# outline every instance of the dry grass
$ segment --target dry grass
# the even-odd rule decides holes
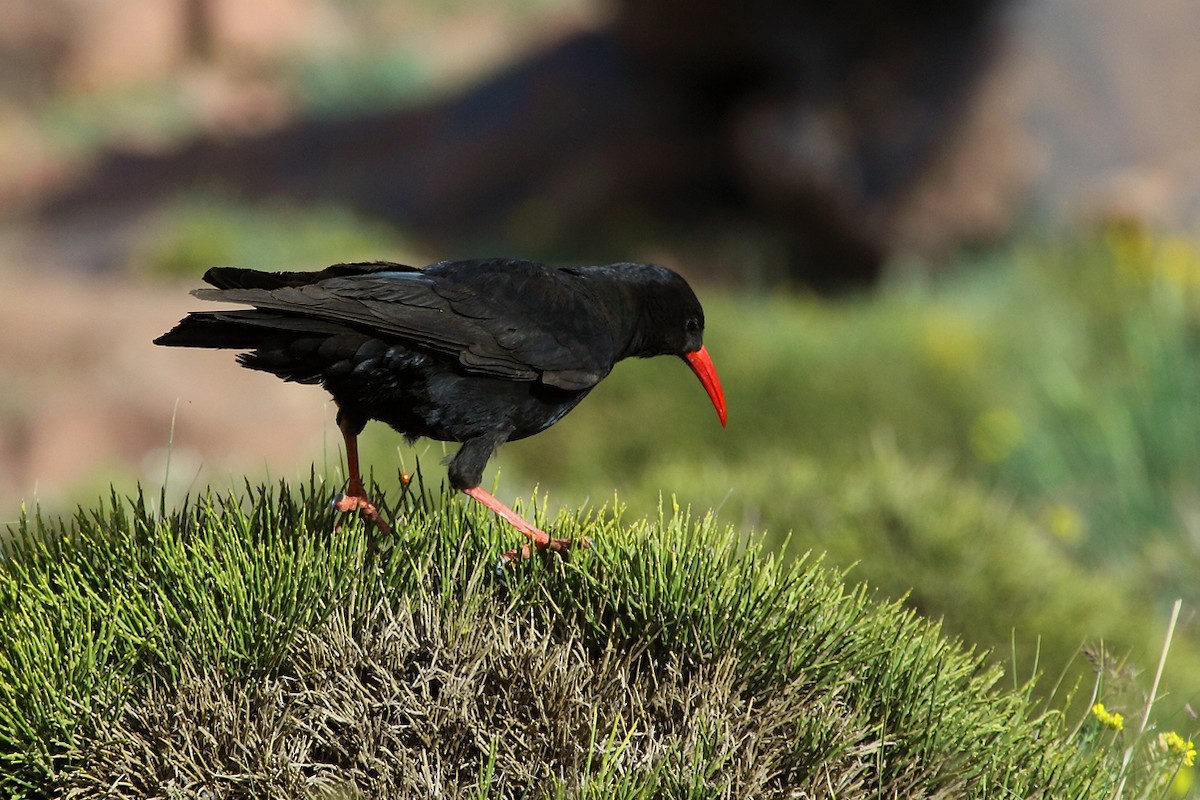
[[[418,797],[536,796],[540,787],[580,788],[577,779],[592,774],[641,774],[661,785],[669,776],[703,788],[705,796],[788,796],[836,785],[840,795],[861,794],[871,774],[880,743],[869,731],[845,729],[828,738],[834,762],[805,777],[816,753],[795,752],[795,729],[804,717],[840,718],[840,702],[819,694],[802,678],[761,699],[747,693],[731,655],[693,668],[672,657],[651,664],[611,645],[593,658],[579,642],[565,642],[534,620],[499,616],[500,609],[480,609],[465,630],[460,619],[448,620],[433,603],[395,610],[385,602],[376,606],[365,631],[339,613],[318,633],[303,635],[278,674],[242,685],[213,670],[187,669],[178,684],[151,686],[113,721],[99,726],[78,755],[84,768],[71,774],[64,787],[73,797],[299,797],[324,794],[353,797]]]

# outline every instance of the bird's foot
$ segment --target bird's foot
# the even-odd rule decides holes
[[[375,525],[383,534],[391,534],[391,527],[380,515],[376,506],[369,501],[365,494],[356,494],[347,492],[338,494],[333,501],[334,509],[344,514],[358,511],[361,517],[369,523]],[[341,520],[339,520],[337,527],[341,526]]]
[[[519,560],[531,557],[534,553],[543,554],[550,552],[564,554],[573,546],[590,547],[590,540],[585,537],[578,540],[552,537],[517,514],[485,490],[477,486],[464,489],[464,493],[481,503],[496,513],[526,537],[528,541],[524,546],[505,552],[497,562],[497,570],[501,570]]]
[[[530,558],[535,554],[544,555],[549,552],[566,554],[572,546],[586,548],[591,546],[590,539],[585,537],[578,540],[563,538],[553,538],[535,528],[533,529],[546,538],[540,539],[530,534],[530,541],[524,545],[504,553],[499,559],[496,566],[498,570],[502,570],[517,561]]]

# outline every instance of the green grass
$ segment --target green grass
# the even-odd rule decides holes
[[[136,260],[140,272],[157,278],[198,279],[210,266],[231,265],[270,270],[321,269],[330,264],[361,260],[395,259],[407,252],[398,233],[386,224],[363,219],[342,208],[328,205],[307,207],[285,202],[251,204],[213,196],[192,198],[167,205],[141,239]]]
[[[540,520],[560,533],[591,536],[595,546],[563,560],[532,559],[498,577],[492,564],[514,535],[488,514],[456,500],[412,492],[396,501],[402,521],[393,537],[373,538],[355,522],[335,532],[324,488],[311,484],[305,491],[252,489],[249,498],[206,496],[162,517],[140,500],[105,502],[65,523],[27,518],[9,535],[0,578],[0,761],[0,791],[11,797],[360,797],[430,795],[450,797],[917,797],[1116,797],[1124,746],[1134,754],[1122,797],[1154,797],[1169,767],[1152,737],[1106,732],[1094,718],[1068,719],[1057,700],[1042,706],[1022,677],[1007,675],[898,603],[881,601],[814,559],[772,556],[731,528],[672,509],[648,520],[628,520],[619,508]]]
[[[295,79],[297,95],[309,115],[324,118],[357,114],[414,103],[428,93],[430,80],[422,63],[407,52],[384,52],[356,53],[353,58],[341,53],[335,58],[313,59],[299,65]]]

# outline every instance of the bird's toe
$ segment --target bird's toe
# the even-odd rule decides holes
[[[591,540],[585,536],[579,539],[559,538],[547,537],[545,540],[530,542],[504,553],[497,561],[495,568],[499,574],[519,561],[531,558],[535,554],[544,555],[549,552],[565,555],[574,547],[589,548],[591,544]]]
[[[358,511],[363,519],[377,528],[384,534],[391,534],[390,526],[379,513],[377,507],[364,497],[346,493],[340,493],[333,498],[332,507],[340,513],[345,514]]]

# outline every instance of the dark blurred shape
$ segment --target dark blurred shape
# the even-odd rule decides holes
[[[304,120],[263,136],[235,139],[204,138],[169,156],[111,154],[92,174],[44,207],[44,219],[61,223],[91,212],[134,214],[185,188],[211,187],[252,198],[272,196],[340,202],[397,224],[418,242],[445,257],[504,252],[547,258],[601,258],[658,240],[754,234],[770,242],[787,263],[776,277],[831,291],[872,284],[888,254],[892,227],[913,186],[959,122],[994,50],[1002,0],[936,0],[907,4],[860,0],[835,5],[779,0],[623,0],[610,28],[574,36],[495,75],[457,96],[430,105],[351,118]]]
[[[184,7],[184,24],[185,52],[192,58],[198,61],[209,61],[215,52],[215,11],[212,0],[186,0]]]
[[[891,226],[909,191],[961,118],[995,48],[1001,3],[996,0],[938,0],[901,4],[877,0],[855,0],[837,4],[772,0],[740,3],[723,0],[622,0],[619,27],[630,51],[682,101],[694,125],[708,127],[720,140],[721,176],[737,209],[770,220],[786,240],[790,254],[790,277],[824,290],[872,283],[888,253]]]

